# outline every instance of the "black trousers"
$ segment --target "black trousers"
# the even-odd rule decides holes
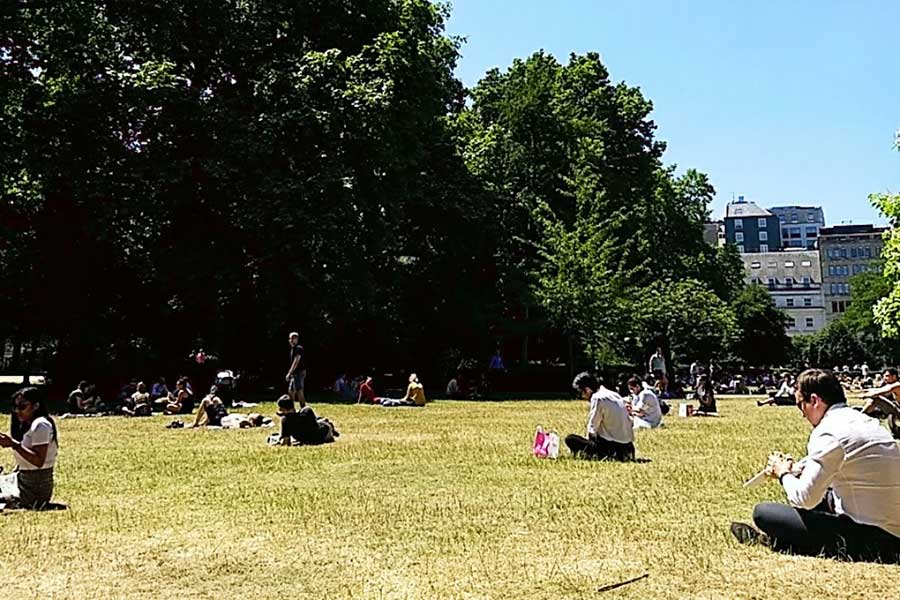
[[[785,504],[768,502],[759,504],[754,508],[753,519],[757,527],[771,538],[775,550],[801,555],[816,556],[821,555],[852,560],[873,561],[896,563],[900,562],[900,538],[878,527],[858,523],[845,515],[838,515],[827,510],[824,503],[812,510],[798,509]]]
[[[633,443],[619,443],[597,436],[587,438],[574,434],[570,434],[565,439],[566,444],[576,458],[593,459],[597,460],[608,459],[620,461],[629,461],[635,459],[635,449]]]

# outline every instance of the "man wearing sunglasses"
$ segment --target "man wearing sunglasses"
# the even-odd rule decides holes
[[[795,397],[798,408],[803,416],[813,427],[808,443],[808,455],[796,464],[788,457],[772,457],[767,470],[768,475],[779,480],[790,504],[763,503],[756,506],[753,513],[755,528],[743,523],[732,523],[731,531],[741,543],[764,543],[779,551],[808,555],[822,555],[859,560],[900,561],[900,448],[886,429],[876,420],[848,407],[842,386],[829,370],[808,369],[797,378]]]

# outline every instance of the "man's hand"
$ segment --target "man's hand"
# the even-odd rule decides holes
[[[7,448],[11,448],[14,444],[14,440],[9,436],[0,432],[0,447]]]
[[[289,373],[288,373],[285,378],[285,382],[290,382],[292,375]]]
[[[766,471],[767,476],[777,479],[780,479],[782,475],[789,474],[793,474],[794,470],[794,463],[791,456],[779,452],[770,455]]]

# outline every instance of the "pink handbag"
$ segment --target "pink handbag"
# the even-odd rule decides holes
[[[559,451],[559,436],[554,432],[545,432],[541,426],[537,426],[533,446],[533,455],[538,458],[546,458],[557,459]]]

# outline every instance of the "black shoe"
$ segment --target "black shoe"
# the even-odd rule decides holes
[[[756,545],[762,543],[762,534],[757,530],[748,524],[739,522],[732,522],[730,528],[732,534],[740,544],[749,545]]]

